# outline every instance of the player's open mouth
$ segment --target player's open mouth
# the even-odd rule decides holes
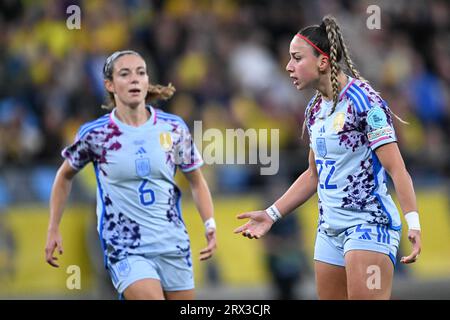
[[[128,92],[132,94],[140,94],[141,90],[139,89],[130,89]]]

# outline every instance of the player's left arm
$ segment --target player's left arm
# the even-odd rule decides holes
[[[392,179],[399,202],[409,227],[408,234],[408,238],[413,246],[413,251],[408,257],[402,257],[401,262],[404,263],[411,263],[415,262],[421,251],[421,234],[415,193],[412,180],[407,170],[399,149],[397,143],[388,143],[377,148],[375,152],[380,162]]]
[[[195,202],[197,209],[205,225],[206,233],[206,237],[209,245],[204,249],[200,251],[200,260],[207,260],[212,256],[216,248],[216,225],[214,219],[214,212],[211,194],[209,188],[200,168],[184,173],[189,182],[194,202]]]

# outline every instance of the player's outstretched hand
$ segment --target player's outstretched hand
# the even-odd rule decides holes
[[[241,219],[249,218],[250,220],[245,224],[235,229],[233,233],[241,233],[244,237],[248,237],[250,239],[258,239],[263,236],[269,231],[271,227],[274,222],[265,211],[254,211],[252,212],[248,212],[240,214],[236,218]]]

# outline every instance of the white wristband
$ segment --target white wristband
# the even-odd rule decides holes
[[[205,230],[212,229],[216,229],[216,225],[215,221],[213,217],[212,217],[208,219],[204,222]]]
[[[412,211],[413,212],[406,213],[404,217],[407,222],[408,226],[410,230],[421,230],[420,225],[418,212]]]
[[[273,205],[268,208],[265,210],[266,212],[273,221],[275,222],[282,218],[282,216],[279,211],[277,207],[276,207],[274,203]]]

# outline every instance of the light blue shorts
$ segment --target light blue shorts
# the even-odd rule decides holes
[[[401,230],[393,230],[384,225],[362,224],[349,228],[343,232],[335,236],[330,236],[320,231],[317,234],[315,246],[314,259],[315,260],[339,266],[345,266],[345,261],[344,257],[347,252],[353,250],[365,250],[379,252],[388,255],[395,267],[397,253],[399,246],[401,234]]]
[[[136,281],[149,278],[160,280],[163,291],[172,291],[189,290],[194,288],[194,281],[192,263],[189,258],[182,256],[168,256],[160,255],[156,256],[136,255],[129,255],[128,257],[116,263],[107,265],[110,273],[113,284],[119,293],[122,294],[126,288]]]

